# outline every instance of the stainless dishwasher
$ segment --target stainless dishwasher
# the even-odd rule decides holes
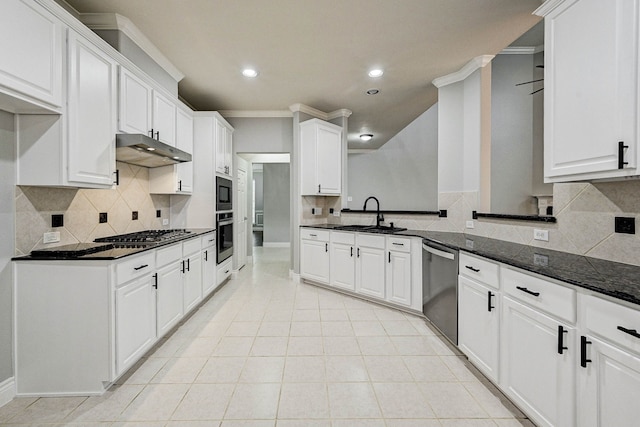
[[[458,251],[430,241],[423,240],[423,313],[450,341],[457,345],[458,328],[457,291],[458,261]]]

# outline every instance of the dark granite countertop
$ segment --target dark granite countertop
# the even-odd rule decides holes
[[[49,257],[33,257],[30,255],[21,256],[12,258],[13,261],[81,261],[114,260],[141,253],[146,251],[181,242],[182,241],[192,239],[214,231],[216,229],[186,229],[192,233],[180,238],[168,241],[153,243],[137,244],[130,244],[137,247],[115,247],[108,243],[81,243],[77,245],[89,246],[94,245],[108,247],[104,250],[101,250],[76,257],[71,258]],[[51,249],[56,248],[52,245]]]
[[[632,265],[620,263],[568,253],[477,236],[460,233],[434,232],[421,230],[408,230],[394,233],[398,235],[417,237],[442,244],[453,249],[457,249],[474,254],[525,270],[636,304],[640,304],[640,267]],[[320,225],[302,226],[314,228],[333,229],[341,225],[335,225],[328,224]]]

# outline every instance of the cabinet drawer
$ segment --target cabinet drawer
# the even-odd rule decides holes
[[[185,257],[201,250],[201,240],[199,239],[193,239],[185,241],[182,244],[183,251],[182,253],[183,257]]]
[[[302,228],[300,231],[300,235],[302,239],[317,240],[327,242],[330,240],[330,231],[326,230],[315,229],[309,228]]]
[[[385,235],[365,234],[359,234],[357,237],[357,242],[358,246],[364,246],[374,248],[385,249]]]
[[[387,243],[388,245],[387,249],[392,251],[405,252],[410,252],[411,248],[411,240],[408,238],[388,237]]]
[[[497,289],[499,288],[499,266],[497,263],[484,259],[469,255],[463,252],[460,252],[459,257],[459,274],[474,279]]]
[[[586,331],[612,343],[623,346],[639,354],[640,354],[640,311],[595,296],[585,295],[581,300],[581,306],[582,314]]]
[[[531,306],[537,308],[571,323],[575,323],[576,317],[576,294],[575,290],[543,279],[538,277],[520,272],[509,268],[503,267],[501,272],[503,288],[506,293]]]
[[[351,245],[355,244],[355,233],[339,232],[332,231],[331,234],[331,242],[335,243],[339,243]]]
[[[215,240],[216,238],[215,233],[209,233],[201,237],[201,247],[202,249],[206,248],[210,246],[214,246],[215,244]]]
[[[182,259],[182,244],[175,244],[157,250],[156,257],[156,264],[158,268],[162,267],[168,264]]]
[[[116,272],[117,284],[123,284],[135,278],[151,272],[155,269],[155,251],[150,251],[140,255],[130,258],[116,264]]]

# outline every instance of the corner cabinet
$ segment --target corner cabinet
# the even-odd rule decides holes
[[[549,0],[537,10],[537,14],[545,16],[545,65],[544,98],[545,182],[560,182],[593,179],[622,178],[639,174],[640,156],[638,140],[639,87],[639,25],[640,9],[638,0],[603,1],[599,0]]]
[[[301,195],[328,195],[337,196],[341,195],[343,145],[342,140],[342,127],[317,119],[311,119],[300,124],[301,180]]]

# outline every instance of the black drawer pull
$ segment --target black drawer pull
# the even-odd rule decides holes
[[[490,312],[496,307],[492,305],[492,297],[496,295],[490,291],[487,291],[488,297],[488,301],[487,308],[489,312]]]
[[[628,329],[622,326],[618,326],[617,329],[636,338],[640,338],[640,334],[638,333],[636,329]]]
[[[481,270],[468,265],[465,265],[465,269],[466,268],[474,272],[478,272]]]
[[[541,293],[532,291],[525,287],[516,286],[516,290],[517,289],[528,294],[538,297],[540,294]]]
[[[563,354],[563,350],[567,350],[569,348],[564,346],[564,334],[569,332],[567,331],[569,330],[564,329],[562,325],[558,325],[558,335],[557,350],[558,354]]]
[[[581,336],[581,354],[580,361],[581,367],[586,368],[588,363],[592,362],[592,360],[587,358],[586,351],[587,353],[587,345],[592,343],[591,342],[590,340],[589,342],[585,336]]]
[[[145,265],[142,265],[138,267],[134,267],[134,271],[135,270],[137,271],[145,268],[148,267],[148,264],[143,264]]]

